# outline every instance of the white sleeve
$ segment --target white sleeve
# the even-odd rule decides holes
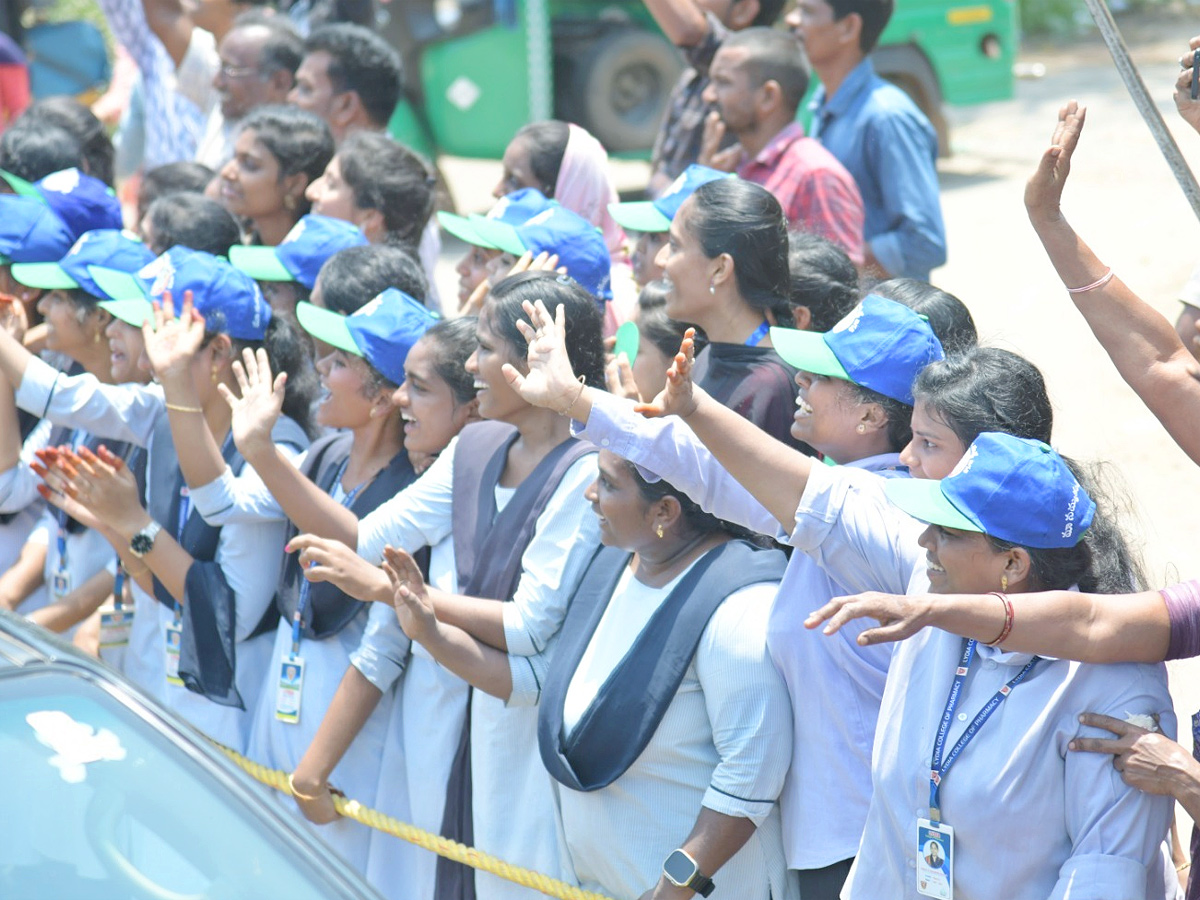
[[[18,513],[40,498],[36,487],[43,482],[31,469],[30,464],[36,460],[35,452],[46,447],[53,428],[53,424],[44,419],[36,425],[23,444],[18,463],[13,467],[0,474],[0,514]]]
[[[91,374],[67,376],[34,356],[28,363],[20,386],[16,392],[16,403],[23,409],[56,424],[83,429],[95,436],[129,442],[145,448],[165,407],[161,388],[157,385],[142,385],[131,383],[116,385],[103,385]]]
[[[208,524],[215,526],[238,523],[285,521],[287,517],[275,497],[252,466],[247,464],[237,477],[227,465],[218,478],[201,487],[190,490],[190,497],[196,509]],[[290,444],[275,444],[276,448],[297,468],[302,464],[307,452],[298,453]]]
[[[702,805],[725,815],[747,818],[761,826],[782,790],[791,759],[792,741],[792,707],[788,692],[767,651],[767,623],[779,583],[755,584],[731,594],[713,615],[696,650],[695,665],[719,757]]]
[[[382,563],[384,547],[389,545],[411,552],[437,544],[452,531],[453,458],[457,437],[420,477],[397,495],[379,506],[360,521],[358,526],[357,551],[362,558],[375,565]]]
[[[350,662],[368,681],[382,692],[386,692],[399,678],[406,666],[412,645],[400,626],[393,608],[382,603],[371,603],[366,627],[358,648],[350,653]]]
[[[509,653],[518,656],[531,656],[542,652],[550,639],[561,627],[570,599],[590,557],[599,543],[599,527],[590,503],[583,497],[585,488],[595,480],[597,473],[596,454],[588,453],[575,461],[567,471],[537,521],[532,539],[522,555],[522,570],[512,601],[503,604],[502,611],[506,643]]]

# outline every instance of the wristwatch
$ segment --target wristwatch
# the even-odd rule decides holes
[[[130,551],[136,558],[142,558],[152,550],[156,536],[161,530],[161,526],[157,521],[152,521],[132,537],[130,544]]]
[[[695,860],[685,851],[681,849],[676,849],[668,856],[663,865],[663,872],[667,880],[673,885],[690,889],[704,897],[708,897],[714,889],[714,883],[712,879],[702,874]]]

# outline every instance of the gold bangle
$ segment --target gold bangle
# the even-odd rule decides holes
[[[310,801],[321,800],[321,795],[308,795],[301,792],[294,785],[293,775],[289,774],[287,778],[288,787],[293,796],[298,799]]]
[[[586,387],[586,383],[585,376],[581,375],[578,378],[580,387],[579,391],[574,398],[567,405],[563,410],[557,412],[561,415],[569,417],[571,410],[576,404],[582,396],[582,394]]]
[[[168,410],[190,413],[202,413],[205,411],[200,407],[179,405],[166,402],[165,405]]]

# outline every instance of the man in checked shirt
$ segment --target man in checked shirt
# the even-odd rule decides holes
[[[740,177],[762,185],[779,200],[790,228],[818,234],[841,247],[860,267],[864,260],[863,234],[864,216],[863,201],[854,179],[838,160],[815,139],[808,137],[794,117],[809,84],[809,70],[804,51],[789,34],[769,28],[755,27],[728,36],[714,57],[704,98],[716,106],[717,115],[711,115],[700,163],[726,169],[733,162]],[[722,131],[737,137],[737,147],[724,151],[715,151]]]

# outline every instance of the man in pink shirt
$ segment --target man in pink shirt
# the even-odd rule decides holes
[[[860,265],[863,261],[864,204],[854,179],[835,157],[817,141],[806,136],[802,126],[795,121],[796,112],[809,84],[809,69],[802,49],[789,35],[769,28],[755,27],[728,36],[714,58],[704,98],[715,104],[721,121],[713,120],[708,132],[714,148],[723,129],[737,136],[736,169],[738,176],[766,187],[779,200],[791,228],[816,233],[838,244]],[[719,166],[720,159],[712,158],[709,163]]]

